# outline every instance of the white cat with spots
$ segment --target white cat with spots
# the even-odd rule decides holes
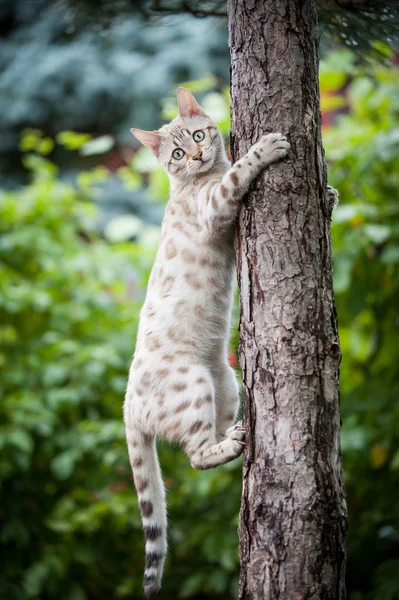
[[[166,207],[160,243],[149,281],[146,298],[141,312],[135,352],[129,375],[124,410],[128,448],[142,516],[146,546],[144,589],[147,596],[152,596],[159,592],[167,545],[166,538],[167,521],[164,489],[155,444],[157,436],[181,443],[194,469],[208,469],[231,461],[242,453],[244,442],[244,431],[241,424],[233,425],[238,409],[238,388],[235,374],[227,360],[234,278],[233,228],[240,203],[251,183],[264,168],[286,156],[290,146],[284,135],[277,133],[263,136],[242,159],[231,166],[226,155],[222,135],[188,90],[177,88],[179,114],[172,122],[153,132],[131,129],[137,139],[152,150],[170,177],[170,199]]]

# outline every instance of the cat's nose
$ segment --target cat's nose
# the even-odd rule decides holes
[[[193,157],[193,160],[202,160],[202,151],[198,151],[197,154],[196,153]]]

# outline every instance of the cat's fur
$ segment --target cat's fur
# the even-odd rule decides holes
[[[265,167],[285,157],[290,146],[281,133],[265,135],[232,168],[227,158],[221,133],[187,90],[179,88],[177,92],[179,116],[156,132],[132,131],[141,142],[152,149],[170,177],[170,197],[163,220],[161,240],[149,281],[147,295],[141,314],[135,354],[130,371],[124,408],[128,449],[141,511],[146,543],[146,557],[144,588],[148,597],[159,591],[167,545],[165,493],[156,452],[156,437],[176,441],[182,445],[195,469],[207,469],[229,462],[241,454],[244,442],[244,431],[241,424],[233,426],[238,407],[238,389],[235,374],[227,360],[234,273],[233,226],[242,199],[254,179]],[[179,161],[171,156],[177,147],[186,153]],[[204,131],[203,141],[194,142],[193,132]]]

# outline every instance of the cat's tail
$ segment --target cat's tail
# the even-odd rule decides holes
[[[136,489],[138,496],[142,519],[144,532],[146,557],[143,584],[145,594],[149,598],[157,594],[160,589],[163,569],[167,548],[167,522],[165,492],[156,450],[155,438],[137,430],[128,428],[127,433],[128,450]]]

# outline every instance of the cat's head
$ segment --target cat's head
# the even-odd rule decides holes
[[[204,112],[191,93],[180,86],[177,90],[178,116],[168,124],[163,126],[157,131],[145,131],[137,129],[130,129],[134,136],[143,144],[151,149],[160,163],[170,176],[183,180],[190,179],[207,172],[220,162],[226,162],[226,156],[222,136],[215,124]]]

